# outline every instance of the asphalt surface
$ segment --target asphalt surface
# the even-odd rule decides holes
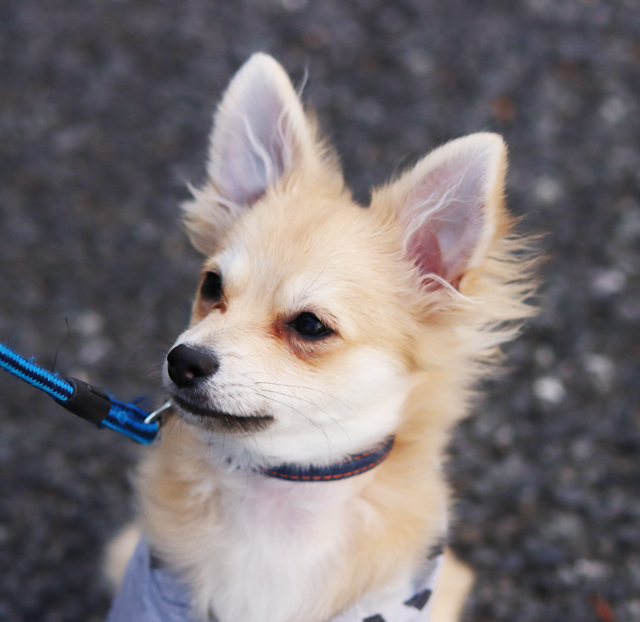
[[[500,131],[510,145],[509,202],[525,230],[547,233],[540,245],[547,258],[540,315],[510,349],[509,372],[487,385],[487,397],[454,436],[450,473],[459,498],[459,521],[453,532],[455,549],[477,570],[478,582],[464,619],[468,622],[631,622],[640,620],[640,327],[640,7],[637,0],[261,0],[237,2],[218,0],[4,0],[0,5],[0,339],[44,364],[65,373],[83,376],[125,399],[148,394],[152,405],[159,403],[158,370],[164,351],[186,323],[199,262],[181,230],[176,213],[188,182],[201,182],[212,110],[229,77],[254,50],[272,52],[300,83],[309,70],[305,94],[318,110],[321,126],[337,145],[356,196],[366,202],[368,188],[448,139],[478,130]],[[110,599],[99,574],[103,544],[131,515],[130,471],[139,450],[125,439],[77,420],[40,394],[0,374],[0,621],[90,622],[103,619]]]

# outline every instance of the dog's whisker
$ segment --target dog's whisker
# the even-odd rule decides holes
[[[307,399],[294,395],[272,390],[266,389],[261,390],[262,393],[266,392],[302,401],[311,405],[331,419],[336,426],[338,426],[348,439],[350,438],[348,434],[333,415],[313,402]]]
[[[346,408],[353,414],[356,412],[347,404],[342,400],[329,393],[312,387],[301,385],[291,385],[287,384],[270,382],[266,381],[254,381],[258,384],[268,384],[274,386],[278,386],[295,389],[300,389],[306,391],[311,391],[319,393],[328,397],[336,401],[342,405]]]
[[[260,395],[265,399],[275,402],[290,408],[302,416],[321,431],[325,437],[327,441],[329,450],[334,449],[331,446],[331,441],[328,435],[324,429],[318,423],[314,421],[304,413],[289,404],[268,396]]]

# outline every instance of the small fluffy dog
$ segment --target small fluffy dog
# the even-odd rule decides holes
[[[241,68],[226,91],[215,118],[206,183],[183,208],[191,242],[206,258],[190,325],[170,351],[165,368],[165,386],[173,405],[159,440],[141,465],[137,480],[142,543],[137,547],[109,620],[215,620],[219,622],[454,621],[458,618],[473,575],[447,551],[442,557],[436,549],[446,535],[449,494],[442,467],[451,427],[466,415],[474,384],[495,362],[500,344],[516,335],[519,321],[532,311],[526,302],[533,289],[525,241],[512,235],[512,221],[502,203],[507,152],[500,136],[481,132],[441,146],[389,184],[374,191],[368,209],[353,202],[333,152],[323,143],[282,67],[268,55],[256,54]],[[130,531],[112,547],[112,574],[132,538]]]

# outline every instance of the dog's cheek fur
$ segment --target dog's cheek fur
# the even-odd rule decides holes
[[[269,414],[275,420],[265,431],[239,437],[227,443],[227,450],[241,453],[247,460],[298,461],[326,461],[374,443],[394,430],[409,388],[410,375],[405,366],[381,346],[377,347],[364,343],[345,342],[336,336],[331,344],[323,344],[324,353],[316,353],[313,363],[301,359],[290,351],[287,341],[271,337],[267,331],[268,319],[246,326],[253,318],[238,314],[232,305],[227,314],[214,313],[184,333],[178,341],[204,346],[213,350],[220,361],[220,368],[206,384],[212,408],[238,415]]]

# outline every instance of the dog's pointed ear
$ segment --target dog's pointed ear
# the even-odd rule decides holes
[[[284,69],[272,57],[258,52],[250,58],[235,75],[225,93],[215,115],[207,169],[208,181],[203,189],[194,191],[194,200],[183,205],[186,225],[192,242],[197,249],[206,254],[211,253],[228,228],[239,215],[263,196],[268,189],[298,166],[318,164],[319,159],[314,126],[308,121],[300,101]]]
[[[479,133],[452,141],[433,151],[393,183],[373,194],[371,208],[382,212],[399,226],[403,254],[417,269],[423,282],[431,284],[431,288],[447,283],[457,288],[464,274],[470,269],[482,264],[496,231],[499,210],[503,199],[506,164],[506,148],[501,137],[495,134]]]

